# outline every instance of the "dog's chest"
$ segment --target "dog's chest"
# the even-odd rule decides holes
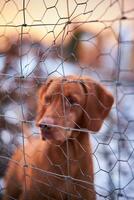
[[[33,154],[34,158],[32,161],[29,165],[30,167],[27,171],[27,182],[29,186],[33,190],[32,194],[28,194],[28,190],[27,192],[28,198],[32,199],[31,195],[34,195],[34,200],[37,193],[38,195],[38,199],[44,199],[45,195],[46,197],[52,197],[52,198],[60,200],[61,199],[65,199],[68,193],[72,194],[72,195],[76,193],[75,191],[75,187],[72,177],[74,179],[78,168],[78,163],[73,159],[70,156],[69,160],[67,156],[67,151],[62,148],[57,146],[57,149],[56,147],[50,150],[49,148],[45,148],[43,151],[42,148],[38,148],[38,152],[37,150],[34,155]]]

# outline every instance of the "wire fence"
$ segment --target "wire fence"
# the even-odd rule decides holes
[[[134,138],[133,134],[134,124],[134,109],[133,105],[134,99],[134,73],[133,69],[134,61],[133,57],[134,43],[133,27],[134,23],[134,2],[125,0],[97,0],[93,1],[89,0],[49,0],[38,0],[38,2],[33,0],[25,0],[21,1],[17,0],[1,0],[0,11],[0,104],[0,186],[1,198],[4,193],[4,182],[3,178],[6,171],[8,162],[12,159],[11,156],[17,147],[26,143],[33,138],[39,137],[39,130],[35,124],[37,96],[37,92],[41,85],[51,77],[64,77],[72,74],[81,77],[85,75],[93,78],[110,90],[114,97],[115,101],[111,111],[101,130],[96,134],[89,133],[92,146],[92,154],[94,165],[94,182],[97,199],[126,200],[134,199],[134,193],[133,189],[134,181]],[[57,175],[50,172],[43,172],[53,176]],[[45,199],[52,199],[48,196],[44,196]],[[87,132],[83,128],[80,132]],[[71,127],[59,127],[65,129]],[[61,171],[63,166],[59,164]],[[58,174],[59,178],[63,175]]]

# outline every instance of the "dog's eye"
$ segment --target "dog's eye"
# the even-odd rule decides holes
[[[77,103],[77,101],[74,97],[70,96],[67,96],[66,98],[68,103],[71,105],[73,105]]]

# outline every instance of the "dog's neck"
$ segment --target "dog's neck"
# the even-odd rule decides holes
[[[73,154],[73,152],[77,154],[79,157],[79,155],[82,151],[80,150],[84,149],[82,150],[86,152],[91,152],[90,146],[89,142],[90,143],[89,137],[90,137],[88,133],[86,132],[77,131],[73,131],[70,138],[69,138],[63,142],[58,142],[60,141],[54,142],[47,140],[45,142],[48,149],[48,152],[52,152],[51,151],[55,152],[56,155],[56,152],[59,153],[59,149],[66,154],[68,154],[68,151],[72,152]]]
[[[52,169],[48,169],[51,171],[51,170],[55,172],[59,174],[61,173],[60,168],[58,169],[54,167],[58,166],[63,165],[62,170],[64,174],[67,174],[68,172],[68,165],[71,174],[77,174],[79,169],[78,165],[83,166],[82,164],[84,161],[84,168],[82,168],[83,171],[87,171],[88,168],[88,173],[91,177],[91,180],[93,180],[93,178],[90,173],[91,170],[91,172],[93,171],[93,167],[91,155],[91,149],[89,137],[88,133],[79,132],[73,131],[72,135],[73,136],[64,142],[65,143],[59,144],[53,144],[48,141],[44,141],[46,145],[44,145],[44,149],[43,158],[45,152],[45,158],[47,154],[47,156],[48,160],[52,163],[51,166]],[[48,161],[44,161],[47,162],[49,162]]]

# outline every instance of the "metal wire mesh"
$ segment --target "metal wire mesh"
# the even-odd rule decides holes
[[[115,102],[111,112],[98,134],[90,135],[92,146],[92,155],[94,163],[94,169],[95,187],[97,199],[130,199],[134,199],[133,185],[134,181],[134,169],[133,165],[134,159],[134,140],[133,136],[134,120],[133,100],[134,95],[133,48],[133,44],[134,38],[133,34],[134,12],[134,2],[125,0],[97,0],[93,1],[89,0],[54,0],[50,1],[44,0],[38,0],[38,2],[33,0],[9,0],[7,1],[1,0],[0,11],[0,104],[0,173],[1,179],[0,186],[1,196],[4,192],[4,188],[3,177],[5,173],[8,161],[11,160],[11,156],[16,148],[21,144],[23,147],[23,153],[25,158],[25,144],[28,139],[39,137],[39,131],[35,124],[36,109],[37,96],[35,95],[40,86],[50,77],[64,77],[71,74],[81,77],[84,75],[92,77],[110,90],[114,96]],[[68,176],[46,172],[41,172],[41,169],[35,169],[41,173],[50,176],[55,176],[73,179],[69,173],[69,160],[67,155],[68,171]],[[62,172],[64,165],[59,163],[58,166]],[[45,199],[50,199],[48,191],[48,196],[43,193]],[[67,150],[66,154],[69,155],[69,147],[67,143]],[[71,127],[60,127],[64,129]],[[61,200],[63,191],[58,192],[61,193]],[[63,109],[65,103],[63,99]],[[69,195],[68,199],[72,199]],[[82,147],[83,152],[85,147]],[[53,189],[53,184],[50,184]],[[76,180],[80,182],[83,180]],[[25,159],[25,165],[27,164]]]

